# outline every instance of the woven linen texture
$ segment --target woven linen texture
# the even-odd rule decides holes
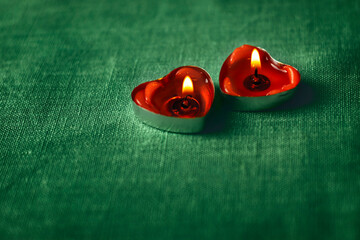
[[[124,1],[98,0],[80,1],[2,0],[0,7],[0,239],[302,239],[360,239],[359,92],[359,37],[359,1],[281,1],[277,0],[251,1],[189,1]],[[244,43],[264,47],[275,59],[298,68],[303,78],[296,96],[284,106],[271,111],[257,112],[232,112],[223,110],[218,91],[216,97],[215,119],[204,134],[177,134],[165,132],[144,125],[133,115],[130,95],[133,88],[143,82],[159,78],[178,66],[195,65],[206,69],[216,84],[222,63],[231,52]]]

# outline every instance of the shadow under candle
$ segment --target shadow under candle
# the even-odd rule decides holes
[[[312,87],[306,83],[300,82],[295,92],[293,97],[284,103],[274,108],[265,111],[278,111],[291,110],[299,108],[312,104],[315,100],[315,93]]]

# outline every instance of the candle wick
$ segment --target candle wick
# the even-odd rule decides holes
[[[255,74],[254,74],[257,79],[258,77],[258,70],[259,69],[255,68]]]
[[[187,95],[183,100],[181,104],[182,107],[184,108],[188,108],[190,106],[189,99],[189,98],[193,97],[191,95]]]

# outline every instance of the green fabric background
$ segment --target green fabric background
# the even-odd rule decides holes
[[[98,1],[82,1],[0,0],[0,239],[360,239],[359,77],[360,53],[360,1],[281,1],[277,0],[251,1]],[[302,82],[294,99],[276,110],[263,112],[227,112],[220,108],[218,91],[213,122],[205,133],[193,135],[168,133],[143,125],[133,115],[130,97],[132,89],[140,83],[161,77],[178,66],[195,65],[206,68],[217,85],[221,64],[235,48],[246,43],[265,48],[275,59],[298,68],[302,76]]]

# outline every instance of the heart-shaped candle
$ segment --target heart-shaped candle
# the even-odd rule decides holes
[[[262,110],[276,106],[290,98],[293,94],[296,87],[300,81],[300,74],[294,67],[281,63],[272,58],[264,49],[248,45],[243,45],[233,51],[225,61],[221,69],[219,78],[220,88],[224,95],[237,110],[250,111]]]
[[[210,76],[205,70],[194,66],[184,66],[175,69],[162,78],[153,81],[142,83],[133,90],[132,95],[134,110],[139,119],[151,126],[164,130],[175,132],[180,132],[189,133],[201,131],[204,125],[204,117],[209,112],[214,98],[214,85]]]

